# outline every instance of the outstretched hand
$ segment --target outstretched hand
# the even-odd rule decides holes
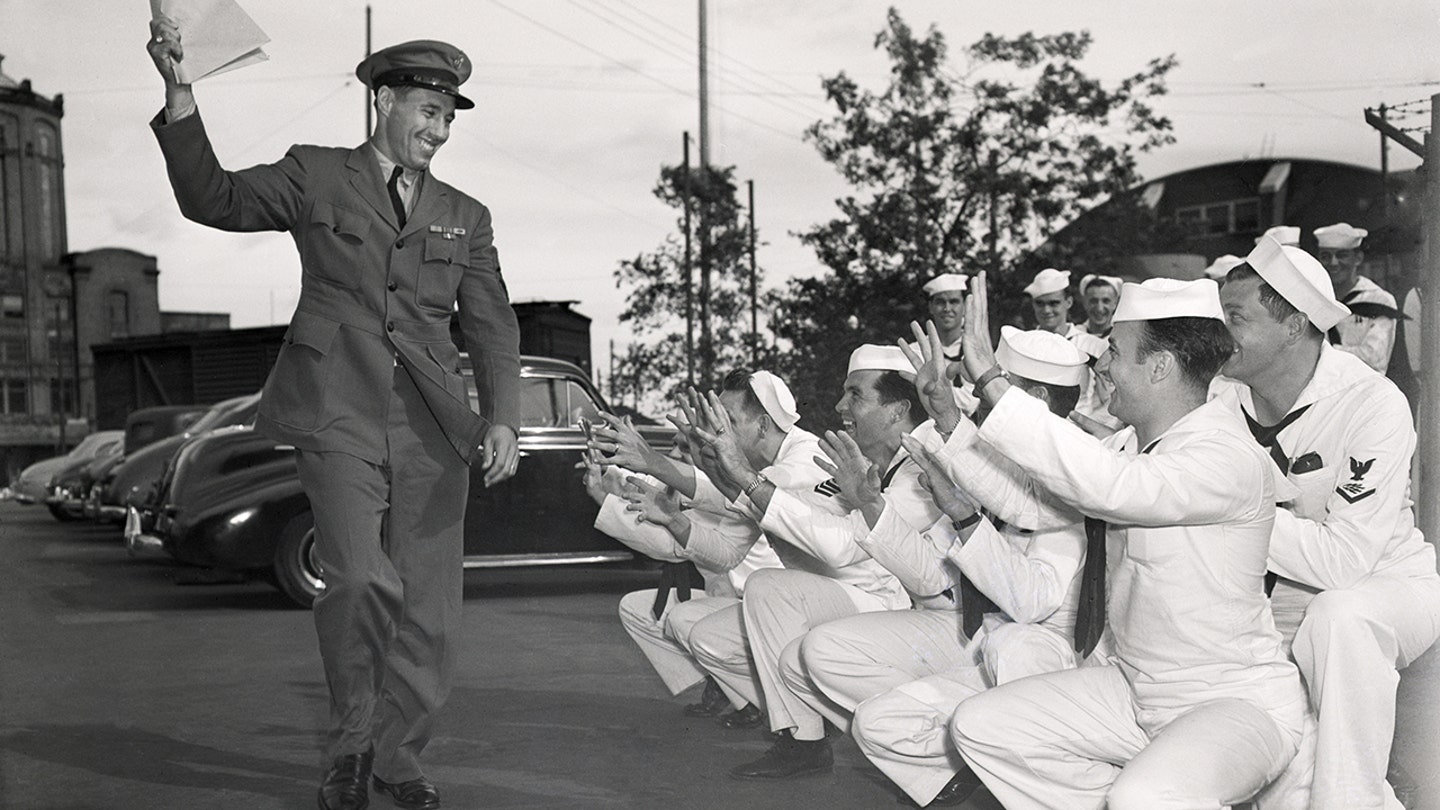
[[[654,475],[661,471],[660,465],[665,464],[665,457],[651,446],[635,427],[629,417],[620,418],[608,413],[601,412],[599,416],[606,424],[594,426],[589,447],[601,454],[602,463],[619,466],[632,471]]]
[[[933,321],[927,321],[923,331],[917,322],[911,321],[911,330],[916,339],[915,348],[903,340],[898,340],[897,344],[916,371],[915,387],[926,410],[942,432],[949,433],[963,416],[963,412],[956,400],[952,382],[959,372],[961,364],[948,362],[944,355],[943,344]]]
[[[705,448],[702,454],[712,454],[718,471],[732,486],[741,488],[752,480],[756,473],[740,445],[728,413],[713,390],[702,397],[692,392],[692,400],[698,422],[708,427],[695,426],[695,436]]]
[[[965,298],[966,317],[963,333],[963,360],[965,368],[971,379],[976,379],[996,364],[994,348],[991,341],[988,311],[987,292],[987,274],[982,271],[974,279],[971,284],[971,294]]]
[[[928,490],[937,506],[953,521],[962,521],[974,515],[978,507],[956,484],[939,460],[917,439],[908,434],[901,437],[902,444],[923,471],[920,477],[921,482]]]
[[[831,431],[826,431],[819,444],[827,458],[815,457],[816,463],[826,472],[831,475],[846,498],[857,507],[869,504],[883,506],[881,491],[882,483],[878,466],[864,456],[855,440],[847,433]]]
[[[678,498],[673,491],[649,484],[633,475],[626,478],[621,496],[627,501],[626,511],[636,513],[637,519],[663,526],[668,526],[679,516],[681,511]]]

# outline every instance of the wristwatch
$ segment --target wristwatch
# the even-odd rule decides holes
[[[977,398],[981,398],[983,390],[989,383],[999,377],[1005,376],[1005,372],[998,363],[981,374],[976,380],[972,389],[973,393]]]
[[[755,476],[743,489],[744,495],[749,496],[763,483],[769,480],[762,472],[757,472]]]

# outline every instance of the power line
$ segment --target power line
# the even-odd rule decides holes
[[[644,29],[644,34],[637,32],[641,27],[637,21],[614,9],[607,9],[611,14],[615,14],[634,28],[628,27],[607,18],[593,8],[574,0],[567,0],[570,4],[602,21],[607,25],[655,49],[684,63],[690,63],[693,58],[689,47],[690,43],[683,40],[678,45],[664,39],[666,35],[650,29]],[[756,98],[786,113],[797,115],[808,120],[814,116],[812,112],[804,111],[757,94]],[[764,91],[763,87],[752,81],[746,80],[749,87]],[[734,84],[734,80],[722,75],[720,80]],[[712,54],[716,53],[715,49],[709,48]]]
[[[691,98],[696,98],[696,93],[676,86],[611,56],[497,0],[490,0],[491,3],[572,44],[665,87],[681,95]],[[757,127],[785,137],[796,142],[804,142],[799,136],[736,112],[719,105],[715,106],[737,119],[745,121]]]

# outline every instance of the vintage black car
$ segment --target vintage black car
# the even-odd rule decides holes
[[[324,587],[323,574],[313,555],[313,517],[295,470],[294,449],[242,427],[214,431],[191,439],[175,454],[153,503],[135,510],[127,522],[127,544],[135,554],[162,550],[184,564],[264,575],[299,605],[309,606]],[[485,489],[478,467],[472,474],[465,526],[465,568],[625,561],[634,557],[626,548],[592,528],[595,507],[584,491],[577,468],[586,441],[578,420],[595,418],[607,406],[584,373],[571,363],[526,355],[522,359],[522,421],[519,438],[520,460],[516,476],[499,485]],[[638,428],[657,448],[668,449],[674,442],[673,428],[651,425]]]
[[[170,460],[182,445],[192,437],[217,428],[254,423],[259,397],[258,393],[224,400],[210,407],[202,416],[187,427],[183,433],[172,435],[127,453],[92,489],[86,505],[88,514],[102,521],[125,521],[127,506],[138,506],[154,499],[158,485]]]

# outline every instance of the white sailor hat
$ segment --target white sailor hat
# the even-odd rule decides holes
[[[1125,283],[1112,319],[1114,323],[1185,317],[1212,318],[1223,321],[1224,315],[1219,296],[1219,286],[1210,278],[1185,281],[1168,278],[1151,278],[1142,283]]]
[[[1051,268],[1047,268],[1040,271],[1033,280],[1023,291],[1032,297],[1036,297],[1062,291],[1067,291],[1069,286],[1070,272]]]
[[[1268,236],[1273,238],[1283,245],[1298,246],[1301,236],[1301,229],[1297,226],[1292,226],[1278,225],[1270,228],[1265,231],[1262,236],[1255,239],[1255,244],[1259,243],[1261,238]]]
[[[964,274],[946,273],[937,276],[922,287],[923,292],[928,296],[943,292],[957,291],[966,292],[968,284],[968,279]]]
[[[915,368],[906,357],[903,351],[897,346],[886,346],[874,344],[863,344],[851,353],[846,376],[857,371],[873,370],[880,371],[897,371],[913,381],[916,373]]]
[[[1123,284],[1123,280],[1117,277],[1094,274],[1088,274],[1082,277],[1079,287],[1080,291],[1083,295],[1092,284],[1097,282],[1104,283],[1112,287],[1118,294]]]
[[[1079,386],[1085,383],[1089,357],[1063,336],[1044,330],[1023,330],[1006,325],[1001,327],[1000,341],[995,354],[997,364],[1007,372],[1028,379],[1060,386]]]
[[[1219,281],[1224,279],[1228,274],[1230,270],[1239,265],[1245,263],[1245,259],[1231,254],[1226,254],[1216,258],[1204,271],[1205,277]]]
[[[1320,249],[1358,249],[1361,245],[1362,240],[1368,235],[1368,231],[1343,222],[1318,228],[1313,231]]]
[[[1350,314],[1350,310],[1335,298],[1332,283],[1324,267],[1317,259],[1298,247],[1283,246],[1273,239],[1265,236],[1245,259],[1255,272],[1286,301],[1305,314],[1314,325],[1324,333]]]
[[[796,401],[791,391],[783,380],[769,371],[760,370],[753,373],[749,379],[750,387],[766,412],[783,432],[788,432],[798,421],[800,417],[796,407]]]

